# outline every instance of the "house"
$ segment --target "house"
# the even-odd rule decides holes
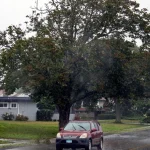
[[[37,108],[36,103],[32,101],[29,97],[11,97],[3,96],[5,97],[0,97],[0,120],[4,119],[2,118],[2,114],[8,113],[12,113],[13,114],[16,116],[19,114],[26,116],[29,118],[29,121],[35,121],[36,119],[36,113],[38,109]]]
[[[38,109],[37,107],[37,103],[33,101],[32,100],[29,96],[30,95],[19,93],[14,93],[8,96],[6,96],[4,91],[2,90],[0,90],[0,120],[3,120],[2,115],[3,114],[7,113],[11,113],[16,116],[19,114],[26,116],[29,118],[29,121],[36,121],[36,114]],[[59,115],[57,111],[55,111],[52,117],[52,120],[58,121],[59,119]],[[70,120],[73,120],[75,116],[75,114],[71,108],[70,116]]]
[[[85,107],[83,105],[83,103],[82,103],[80,108],[79,109],[75,109],[75,112],[76,116],[80,117],[81,118],[92,118],[90,119],[95,118],[95,114],[96,115],[95,113],[97,112],[97,113],[102,112],[100,113],[105,112],[105,106],[104,108],[106,101],[106,99],[102,97],[103,98],[99,99],[96,106],[98,110],[96,111],[96,110],[94,111],[90,111]]]
[[[36,113],[38,109],[35,102],[32,101],[30,97],[26,94],[18,93],[20,94],[16,93],[12,94],[13,95],[6,96],[4,91],[2,89],[0,92],[0,120],[4,119],[2,118],[2,114],[9,113],[11,113],[15,115],[16,117],[19,114],[26,116],[29,118],[29,121],[35,121],[36,119]]]
[[[103,96],[102,98],[98,100],[97,105],[98,108],[103,108],[105,103],[106,103],[106,100]]]

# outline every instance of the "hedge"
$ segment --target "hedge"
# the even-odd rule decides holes
[[[51,120],[53,113],[51,110],[38,110],[36,116],[36,120],[39,121],[51,121],[52,119]]]
[[[144,123],[150,123],[150,116],[148,116],[141,121]]]
[[[116,118],[115,114],[100,114],[99,116],[98,114],[98,119],[101,120],[114,119]]]

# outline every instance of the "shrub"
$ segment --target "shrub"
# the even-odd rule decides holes
[[[145,117],[142,121],[142,123],[150,123],[150,108],[146,113],[146,115],[144,115]]]
[[[150,123],[150,116],[148,116],[146,117],[142,120],[142,123]]]
[[[146,115],[150,117],[150,108],[146,113]]]
[[[102,114],[98,115],[97,119],[102,120],[113,119],[117,118],[115,116],[115,114]]]
[[[14,115],[11,113],[7,113],[7,111],[4,115],[3,113],[2,116],[3,120],[14,120]]]
[[[132,116],[128,117],[122,116],[121,120],[122,119],[131,120],[142,120],[143,118],[142,114],[141,116],[139,115],[140,116],[136,115],[138,116]]]
[[[20,114],[16,116],[16,121],[28,121],[28,117],[23,115],[20,115]]]
[[[42,109],[44,110],[38,110],[36,116],[36,120],[39,121],[51,121],[52,119],[53,112],[50,110]]]

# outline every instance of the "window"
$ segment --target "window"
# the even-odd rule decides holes
[[[0,102],[0,108],[8,108],[8,103],[4,102]]]
[[[94,129],[95,127],[92,121],[91,126],[91,128]]]
[[[17,103],[11,103],[10,107],[13,108],[17,108]]]
[[[97,130],[99,130],[99,129],[96,122],[94,122],[94,125]]]

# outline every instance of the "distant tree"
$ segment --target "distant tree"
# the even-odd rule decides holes
[[[47,99],[43,97],[37,104],[37,108],[41,110],[45,109],[47,110],[51,110],[53,113],[55,109],[55,105],[52,99],[48,98],[50,99],[48,101]]]
[[[143,74],[144,70],[143,68],[145,64],[146,63],[141,63],[142,59],[142,54],[139,50],[135,45],[134,43],[127,41],[122,40],[124,39],[111,38],[109,39],[98,40],[90,43],[87,45],[92,49],[91,56],[89,60],[89,62],[94,59],[93,63],[89,63],[92,65],[91,69],[96,80],[95,83],[96,89],[97,87],[98,94],[95,94],[95,98],[93,95],[88,101],[86,99],[82,102],[83,106],[89,109],[89,110],[96,111],[98,110],[97,106],[97,102],[100,97],[105,97],[106,99],[110,99],[113,104],[115,104],[116,108],[115,110],[116,112],[116,122],[121,122],[121,114],[124,109],[128,109],[128,110],[132,109],[133,105],[134,105],[133,100],[133,99],[137,99],[143,97],[144,97],[144,88],[145,86],[143,80]],[[81,107],[81,102],[80,105]]]
[[[132,50],[134,48],[134,44],[133,44],[130,42],[119,39],[115,39],[110,41],[111,42],[112,56],[112,64],[107,70],[105,75],[107,76],[106,81],[104,87],[105,96],[111,98],[115,102],[116,108],[116,122],[121,122],[121,113],[120,108],[121,110],[121,104],[125,103],[128,104],[125,101],[131,100],[135,98],[144,96],[144,87],[142,77],[142,69],[138,63],[138,59]]]
[[[142,67],[143,65],[143,73],[142,77],[145,88],[145,96],[148,98],[150,98],[150,51],[143,51],[141,54],[142,60],[141,58],[141,62],[140,60]]]

